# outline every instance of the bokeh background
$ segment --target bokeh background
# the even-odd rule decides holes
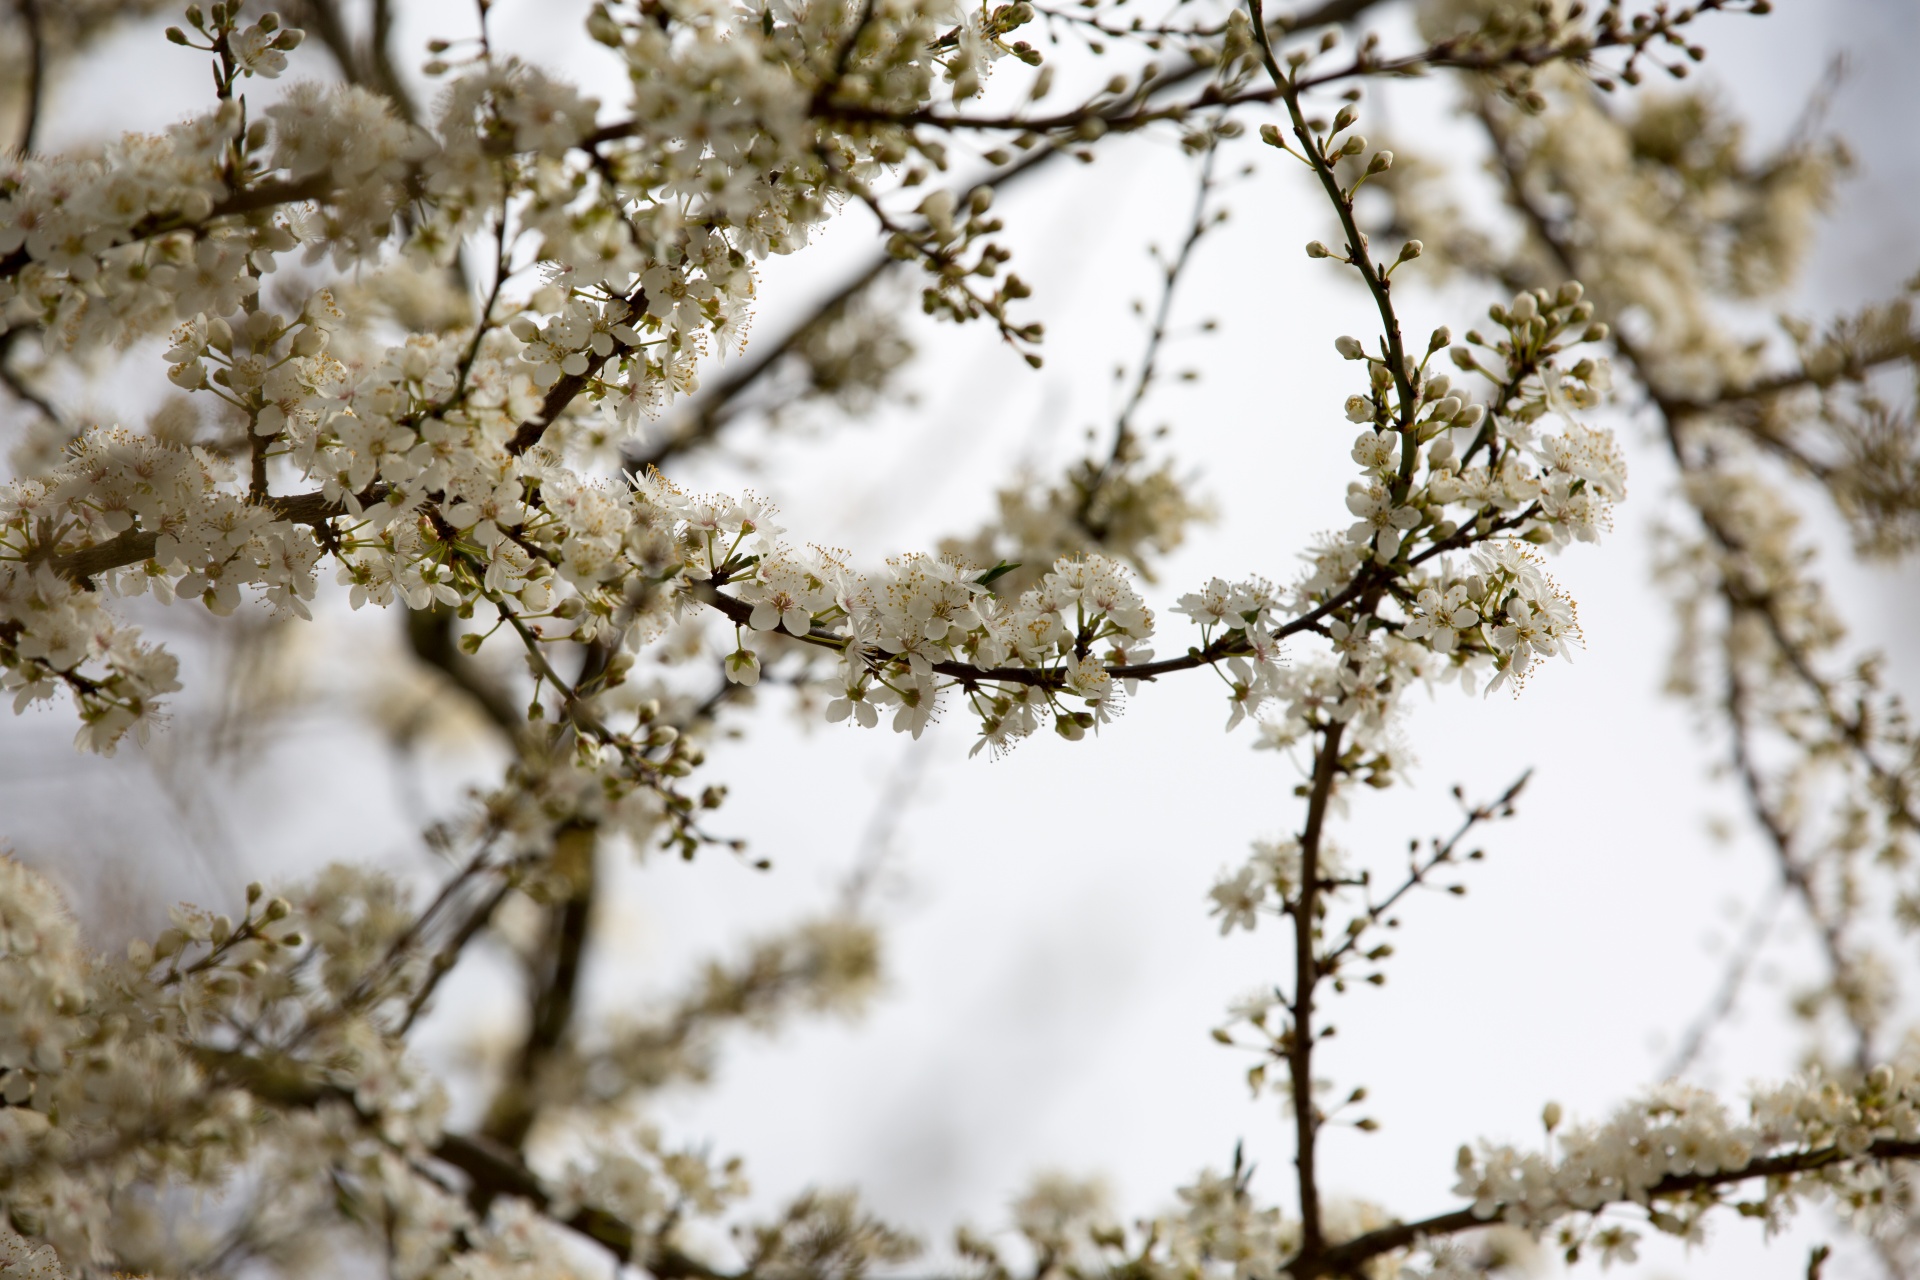
[[[1253,840],[1298,826],[1294,765],[1222,727],[1222,690],[1199,675],[1145,690],[1096,741],[1033,740],[999,761],[969,757],[970,727],[955,713],[920,741],[819,723],[771,692],[712,753],[710,772],[734,787],[717,824],[775,864],[765,873],[725,856],[621,858],[588,985],[592,1008],[658,999],[709,955],[835,903],[856,868],[875,872],[869,896],[888,922],[885,990],[867,1014],[732,1041],[713,1087],[668,1093],[655,1114],[669,1134],[745,1155],[759,1205],[771,1208],[808,1185],[859,1185],[879,1212],[941,1246],[959,1220],[994,1229],[1036,1171],[1102,1176],[1123,1217],[1156,1210],[1201,1166],[1223,1166],[1242,1142],[1263,1197],[1287,1199],[1291,1137],[1275,1097],[1248,1098],[1244,1056],[1210,1041],[1228,1001],[1287,973],[1285,930],[1218,937],[1205,891]],[[1487,832],[1464,898],[1425,894],[1408,907],[1387,987],[1336,998],[1325,1068],[1345,1088],[1364,1083],[1379,1132],[1331,1131],[1325,1186],[1411,1216],[1449,1207],[1454,1148],[1477,1136],[1535,1142],[1544,1101],[1593,1117],[1655,1078],[1720,981],[1728,950],[1769,898],[1776,873],[1714,765],[1719,744],[1661,691],[1673,627],[1651,571],[1674,480],[1627,387],[1607,414],[1626,444],[1633,485],[1613,538],[1552,565],[1580,604],[1586,649],[1539,672],[1520,696],[1416,695],[1403,732],[1419,763],[1411,786],[1359,798],[1334,840],[1386,878],[1403,865],[1406,842],[1454,826],[1453,784],[1482,799],[1534,769],[1517,817]],[[249,878],[294,879],[334,859],[368,860],[428,881],[437,871],[417,832],[498,772],[500,753],[407,656],[398,619],[324,593],[315,624],[284,628],[177,608],[150,619],[185,658],[188,691],[154,742],[105,761],[73,753],[65,708],[0,720],[0,841],[60,879],[101,946],[154,927],[178,898],[231,909]],[[1185,229],[1196,167],[1169,136],[1130,138],[1005,193],[999,206],[1047,333],[1047,367],[1034,373],[989,333],[908,321],[918,352],[895,394],[859,421],[818,413],[774,431],[750,419],[672,473],[689,488],[755,489],[778,502],[794,539],[845,547],[867,563],[978,527],[1009,480],[1058,472],[1118,408],[1113,366],[1136,361],[1145,331],[1131,304],[1155,298],[1148,243],[1172,244]],[[1178,297],[1171,363],[1201,377],[1162,385],[1143,414],[1218,514],[1167,561],[1148,597],[1159,610],[1212,574],[1288,577],[1313,532],[1343,524],[1352,373],[1331,338],[1369,331],[1369,302],[1335,267],[1300,252],[1330,221],[1316,193],[1275,154],[1248,142],[1229,150],[1231,225],[1205,241]],[[1780,140],[1827,84],[1823,124],[1851,144],[1858,164],[1826,219],[1793,307],[1811,317],[1892,293],[1920,266],[1918,6],[1907,0],[1785,0],[1772,17],[1704,22],[1705,80],[1749,121],[1756,149]],[[115,33],[53,85],[41,146],[73,146],[185,116],[207,97],[200,57],[164,44],[158,19]],[[1792,988],[1819,975],[1818,954],[1790,906],[1689,1077],[1729,1091],[1795,1069],[1806,1040],[1784,1009]],[[1920,690],[1920,578],[1902,568],[1861,569],[1823,506],[1806,505],[1857,646],[1884,651],[1895,687]],[[509,966],[483,953],[449,985],[424,1034],[467,1112],[479,1107],[476,1064],[507,1034]],[[1705,1252],[1649,1238],[1629,1276],[1803,1276],[1808,1244],[1841,1238],[1817,1212],[1768,1247],[1757,1224],[1722,1217]],[[618,102],[615,68],[581,37],[579,0],[497,0],[495,42]],[[1456,165],[1468,207],[1492,210],[1476,144],[1437,79],[1391,86],[1367,105],[1399,142]],[[755,331],[777,336],[871,250],[872,224],[856,209],[799,256],[766,264]],[[140,421],[162,389],[160,361],[139,353],[52,389],[76,420]],[[1475,286],[1427,287],[1407,273],[1408,330],[1469,325],[1493,298]],[[394,47],[413,69],[430,37],[471,33],[470,5],[405,4]],[[1867,1258],[1842,1246],[1828,1276],[1874,1275]],[[334,74],[311,42],[289,76]],[[1390,4],[1376,24],[1410,42],[1410,15]],[[0,396],[0,422],[18,425],[26,410]]]

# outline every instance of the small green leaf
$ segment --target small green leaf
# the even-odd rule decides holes
[[[974,580],[978,585],[987,586],[1008,573],[1021,567],[1020,563],[1012,563],[1001,561]]]

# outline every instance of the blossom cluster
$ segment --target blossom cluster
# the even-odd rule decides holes
[[[1259,745],[1313,754],[1302,833],[1262,843],[1209,894],[1223,934],[1287,913],[1302,931],[1297,993],[1263,990],[1234,1011],[1265,1036],[1263,1065],[1285,1058],[1300,1147],[1299,1217],[1254,1201],[1247,1168],[1200,1175],[1130,1241],[1090,1188],[1055,1179],[1015,1206],[1039,1278],[1107,1272],[1158,1280],[1262,1280],[1285,1272],[1454,1277],[1490,1272],[1499,1258],[1421,1234],[1485,1227],[1632,1260],[1634,1233],[1599,1215],[1622,1204],[1691,1239],[1724,1187],[1766,1176],[1751,1212],[1780,1215],[1803,1189],[1874,1207],[1873,1160],[1920,1155],[1920,1086],[1909,1065],[1763,1090],[1744,1119],[1706,1093],[1668,1085],[1598,1126],[1548,1127],[1547,1150],[1462,1149],[1456,1190],[1472,1207],[1406,1230],[1370,1203],[1314,1202],[1316,997],[1392,951],[1362,943],[1405,887],[1317,933],[1355,879],[1321,822],[1356,783],[1389,786],[1407,765],[1396,724],[1406,691],[1423,680],[1513,688],[1582,639],[1573,601],[1545,572],[1542,552],[1600,538],[1627,486],[1613,434],[1584,419],[1611,387],[1601,315],[1637,310],[1692,339],[1637,365],[1703,396],[1752,363],[1709,326],[1685,247],[1736,282],[1759,281],[1790,255],[1762,244],[1817,199],[1822,172],[1786,173],[1731,249],[1715,224],[1662,231],[1646,194],[1598,223],[1598,284],[1526,287],[1488,310],[1490,328],[1407,355],[1386,284],[1421,244],[1380,265],[1353,219],[1353,192],[1393,164],[1354,133],[1357,95],[1326,126],[1300,97],[1337,35],[1274,56],[1257,7],[1171,37],[1193,66],[1126,76],[1052,120],[962,115],[993,61],[1040,9],[918,0],[741,6],[726,0],[599,0],[586,30],[628,73],[624,100],[605,104],[488,43],[440,43],[427,74],[448,80],[431,112],[364,84],[298,84],[254,112],[239,82],[284,73],[303,33],[232,2],[192,8],[171,41],[212,56],[218,103],[193,121],[84,152],[0,161],[0,338],[38,334],[50,359],[158,338],[193,429],[74,429],[57,461],[26,458],[0,494],[0,679],[19,709],[68,691],[92,750],[144,738],[179,679],[175,659],[115,617],[116,598],[195,602],[224,617],[253,595],[278,617],[311,620],[329,576],[346,604],[429,612],[460,658],[511,647],[520,683],[484,704],[514,749],[503,783],[473,796],[474,857],[423,910],[392,876],[337,866],[278,897],[250,885],[239,919],[185,906],[122,958],[90,956],[46,881],[0,857],[0,1252],[54,1272],[175,1257],[159,1205],[177,1191],[257,1198],[296,1227],[247,1222],[246,1252],[292,1268],[301,1228],[377,1222],[394,1275],[551,1276],[570,1231],[657,1275],[720,1276],[681,1227],[730,1213],[747,1191],[740,1164],[610,1120],[667,1083],[703,1078],[724,1029],[859,1004],[878,973],[873,930],[836,917],[713,965],[656,1016],[575,1019],[575,983],[593,926],[596,841],[658,837],[692,857],[724,787],[689,788],[713,709],[789,663],[828,721],[919,735],[958,704],[996,754],[1049,725],[1070,741],[1111,722],[1142,682],[1211,669]],[[1343,505],[1293,581],[1212,578],[1174,601],[1195,642],[1169,647],[1139,586],[1201,510],[1164,463],[1149,472],[1130,418],[1149,385],[1166,309],[1109,460],[1088,459],[1052,492],[1003,498],[1001,523],[958,550],[872,561],[788,542],[762,499],[687,492],[656,471],[595,477],[609,435],[699,389],[708,348],[744,345],[762,259],[799,250],[846,204],[864,205],[890,259],[917,263],[929,314],[990,319],[1032,364],[1040,329],[1008,318],[1028,287],[1009,273],[990,181],[943,182],[957,131],[1018,139],[982,157],[1001,177],[1119,129],[1181,120],[1192,151],[1225,144],[1243,107],[1290,112],[1298,154],[1275,123],[1262,132],[1321,177],[1351,243],[1308,252],[1359,271],[1381,311],[1380,341],[1336,340],[1365,385],[1324,416],[1358,428]],[[1573,13],[1505,41],[1439,44],[1428,60],[1513,58],[1506,85],[1545,113],[1528,140],[1552,171],[1519,178],[1588,202],[1636,164],[1622,130],[1595,108],[1545,111],[1557,61],[1679,37],[1666,11],[1627,31],[1614,4],[1591,30]],[[454,1129],[446,1090],[409,1050],[409,1035],[464,948],[491,928],[535,977],[530,1029],[473,1134]],[[817,1194],[734,1236],[740,1280],[857,1275],[916,1248],[845,1196]],[[632,675],[642,656],[684,656],[685,620],[719,615],[731,633],[707,698]],[[1729,553],[1791,560],[1791,544],[1739,483],[1695,499]],[[444,315],[396,337],[373,299],[385,274],[446,280]],[[1635,147],[1685,150],[1686,114],[1643,120]],[[1427,65],[1381,59],[1371,39],[1332,80]],[[1199,128],[1171,91],[1213,67]],[[993,1245],[963,1237],[960,1250],[997,1280],[1012,1275]],[[854,361],[862,387],[898,363],[893,350]],[[1688,175],[1726,189],[1723,157]],[[1504,295],[1539,269],[1496,271]],[[1203,183],[1192,238],[1214,214]]]
[[[1867,1155],[1878,1141],[1911,1150],[1920,1139],[1920,1076],[1909,1064],[1880,1065],[1853,1087],[1817,1073],[1755,1092],[1744,1120],[1713,1094],[1674,1082],[1660,1087],[1600,1124],[1561,1127],[1561,1109],[1550,1104],[1544,1114],[1554,1150],[1543,1152],[1491,1144],[1459,1150],[1456,1193],[1471,1200],[1475,1217],[1501,1220],[1538,1234],[1569,1214],[1593,1214],[1615,1203],[1642,1206],[1657,1229],[1697,1240],[1700,1217],[1715,1200],[1699,1198],[1696,1189],[1770,1172],[1759,1212],[1772,1217],[1799,1192],[1816,1187],[1864,1209],[1873,1199],[1870,1175],[1863,1182],[1851,1162]],[[1766,1161],[1801,1152],[1831,1152],[1832,1161],[1816,1160],[1797,1178],[1769,1170]],[[1632,1261],[1633,1232],[1610,1231],[1603,1247]]]
[[[12,858],[0,857],[0,1222],[0,1255],[62,1276],[91,1261],[165,1256],[167,1223],[128,1186],[141,1179],[214,1194],[244,1165],[289,1226],[336,1210],[339,1196],[382,1206],[391,1221],[398,1274],[433,1275],[458,1251],[485,1275],[538,1274],[558,1246],[556,1224],[583,1208],[617,1217],[628,1230],[670,1242],[678,1222],[721,1215],[746,1192],[738,1162],[671,1146],[646,1128],[621,1141],[603,1141],[479,1211],[421,1172],[422,1161],[448,1158],[445,1091],[408,1053],[403,1035],[439,972],[421,947],[434,913],[421,914],[392,877],[339,865],[277,898],[252,885],[240,919],[182,906],[158,937],[132,940],[123,958],[88,954],[53,885]],[[716,971],[668,1023],[682,1039],[729,1019],[771,1020],[788,1002],[828,1007],[854,997],[871,976],[871,938],[852,926],[825,922],[755,951],[737,971]],[[770,1270],[822,1226],[863,1222],[876,1257],[909,1256],[912,1241],[864,1222],[849,1199],[826,1197],[797,1208],[764,1243]],[[608,1056],[631,1063],[640,1047],[656,1068],[693,1049],[655,1028],[634,1028]],[[697,1057],[626,1087],[650,1087],[700,1066]]]

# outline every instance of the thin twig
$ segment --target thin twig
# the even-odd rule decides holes
[[[1708,1003],[1689,1025],[1680,1042],[1660,1073],[1663,1079],[1674,1079],[1684,1074],[1697,1060],[1711,1035],[1731,1014],[1746,979],[1773,929],[1780,909],[1787,897],[1788,882],[1784,878],[1771,889],[1763,902],[1755,908],[1739,942],[1729,957],[1720,982]]]

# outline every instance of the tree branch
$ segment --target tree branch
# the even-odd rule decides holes
[[[1320,851],[1325,815],[1340,768],[1340,747],[1346,722],[1336,721],[1323,729],[1301,841],[1301,891],[1291,908],[1295,946],[1295,983],[1288,1060],[1296,1143],[1297,1189],[1303,1229],[1298,1263],[1309,1271],[1325,1245],[1315,1161],[1320,1118],[1313,1096],[1312,1059],[1315,1037],[1313,1019],[1315,990],[1320,978],[1317,950]]]
[[[18,10],[26,29],[28,59],[26,79],[23,85],[22,119],[13,151],[18,155],[25,156],[33,150],[45,91],[46,67],[46,40],[40,8],[41,0],[18,0]]]
[[[1824,1147],[1754,1160],[1738,1168],[1710,1173],[1675,1174],[1664,1178],[1646,1190],[1645,1200],[1665,1199],[1760,1178],[1788,1177],[1851,1162],[1882,1162],[1920,1158],[1920,1140],[1881,1139],[1872,1143],[1864,1152],[1850,1154],[1837,1147]],[[1371,1231],[1327,1249],[1316,1264],[1303,1270],[1290,1263],[1288,1268],[1300,1280],[1352,1272],[1369,1259],[1412,1245],[1419,1239],[1445,1236],[1501,1224],[1499,1206],[1485,1218],[1467,1208]],[[1612,1204],[1637,1203],[1619,1198],[1584,1212],[1595,1212]]]

